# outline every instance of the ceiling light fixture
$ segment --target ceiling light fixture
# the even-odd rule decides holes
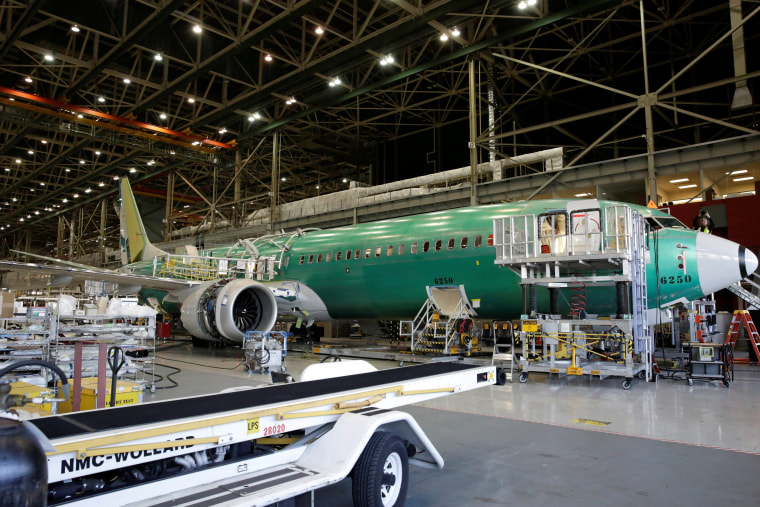
[[[99,187],[103,187],[105,184],[103,182],[99,182],[98,185]]]
[[[42,141],[41,139],[41,144],[47,144],[47,141],[43,139]]]
[[[161,62],[163,59],[162,55],[160,53],[156,53],[154,56],[154,60],[158,62]]]
[[[203,31],[200,25],[196,24],[197,25],[194,25],[192,29],[194,33],[199,34]]]
[[[133,168],[130,168],[129,172],[132,173],[133,173],[137,172],[136,168],[132,167]]]
[[[93,190],[91,188],[87,188],[85,191],[85,193],[89,193]]]
[[[387,55],[381,59],[380,62],[381,65],[384,66],[392,64],[394,61],[393,57],[391,55]]]
[[[294,97],[290,97],[290,98],[286,100],[286,104],[288,105],[292,105],[292,104],[296,103],[296,99]]]
[[[335,78],[329,82],[329,86],[332,87],[338,86],[338,85],[342,84],[342,81],[340,80],[341,79],[337,77]]]
[[[187,102],[191,103],[191,104],[195,102],[195,99],[191,97],[190,96],[187,100]]]
[[[168,116],[164,113],[161,113],[159,116],[159,117],[161,120],[165,120],[167,117]]]
[[[22,163],[21,159],[17,159],[14,161],[18,164],[21,164]]]
[[[264,58],[266,60],[264,61],[271,62],[273,60],[273,56],[272,58],[271,54],[266,54]]]
[[[124,78],[123,81],[123,83],[128,85],[129,83],[130,85],[131,81],[129,78]]]
[[[25,77],[24,81],[28,83],[32,83],[33,81],[33,80],[30,76],[26,76],[28,77]]]
[[[755,178],[752,176],[746,176],[748,177],[734,178],[733,179],[734,182],[738,182],[752,180]]]
[[[322,35],[324,32],[323,28],[320,26],[316,26],[315,31],[316,34],[318,35]]]
[[[77,26],[79,25],[74,25],[71,27],[71,31],[78,33],[80,30],[81,29]]]
[[[695,184],[689,184],[687,185],[683,185],[677,187],[680,189],[684,189],[695,188],[698,186]]]
[[[442,32],[439,38],[439,39],[444,42],[448,40],[448,35]]]
[[[460,35],[461,33],[457,27],[454,27],[452,31],[452,35],[455,37],[461,36]]]
[[[29,151],[27,152],[29,155],[33,155],[35,153],[31,150],[27,150]]]
[[[734,175],[745,174],[749,171],[745,169],[742,170],[737,170],[726,174]]]
[[[227,129],[223,127],[220,131],[219,129],[219,134],[220,134],[224,135],[223,134],[227,133]]]
[[[105,101],[107,100],[103,97],[102,96],[98,97],[98,102],[103,103],[107,102]]]
[[[669,183],[675,184],[689,181],[689,178],[681,178],[679,179],[669,180]]]
[[[54,61],[54,59],[53,55],[49,54],[45,54],[44,56],[44,60],[48,62],[50,62]]]

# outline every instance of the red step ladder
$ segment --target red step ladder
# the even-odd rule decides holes
[[[727,344],[731,344],[733,350],[740,332],[742,323],[744,324],[751,346],[755,352],[755,357],[760,360],[760,335],[757,330],[749,313],[747,310],[736,310],[733,315],[725,342]],[[733,363],[749,363],[749,358],[734,358]]]

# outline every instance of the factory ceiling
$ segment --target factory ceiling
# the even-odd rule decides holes
[[[138,193],[166,198],[164,233],[214,216],[235,223],[243,214],[280,203],[345,189],[352,182],[376,184],[468,165],[472,147],[479,162],[563,146],[568,166],[759,133],[753,100],[760,71],[757,64],[759,3],[738,1],[407,0],[1,0],[0,9],[0,256],[12,248],[45,249],[65,235],[81,241],[104,234],[104,241],[117,241],[118,223],[113,204],[117,177],[130,176]]]

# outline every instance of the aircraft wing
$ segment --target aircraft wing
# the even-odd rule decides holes
[[[119,284],[122,289],[127,288],[136,292],[143,288],[151,288],[168,291],[176,291],[189,288],[197,284],[196,282],[143,275],[138,275],[93,269],[87,269],[44,264],[24,263],[9,261],[0,261],[0,271],[7,271],[27,274],[31,277],[38,275],[51,277],[49,284],[55,286],[66,285],[76,280],[92,280]]]

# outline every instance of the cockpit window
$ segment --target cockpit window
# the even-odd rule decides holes
[[[652,230],[658,230],[664,228],[688,228],[681,222],[677,218],[670,216],[651,216],[646,219],[649,225]]]

